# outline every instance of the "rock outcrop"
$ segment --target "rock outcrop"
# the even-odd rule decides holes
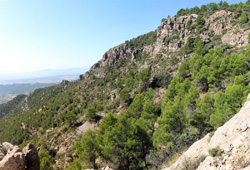
[[[243,169],[245,170],[250,169],[250,137],[250,93],[245,104],[238,114],[237,114],[232,118],[223,126],[217,129],[212,137],[208,134],[202,139],[194,143],[171,167],[164,169],[165,170],[172,170],[185,168],[187,165],[187,161],[189,165],[200,160],[201,161],[197,169],[200,170],[212,170],[216,169],[223,170],[230,170]],[[209,152],[213,149],[217,150],[222,154],[216,155],[210,155]],[[201,159],[203,156],[203,160]]]
[[[223,30],[226,29],[232,28],[232,24],[231,21],[234,17],[234,14],[231,12],[229,11],[225,11],[224,10],[216,12],[207,19],[206,23],[209,27],[208,30],[213,32],[216,35],[221,35]]]
[[[26,147],[23,148],[23,152],[25,156],[26,164],[26,170],[40,170],[40,160],[38,154],[38,152],[36,148],[33,144],[29,143]]]
[[[0,170],[40,170],[40,162],[37,150],[33,144],[28,144],[23,150],[23,152],[18,146],[14,146],[11,144],[6,142],[0,145],[1,150],[0,151],[0,155],[4,157],[3,158],[0,162]],[[7,153],[5,153],[5,152],[7,148]]]
[[[196,14],[191,14],[193,15],[176,17],[169,18],[165,21],[161,23],[157,30],[157,40],[155,44],[154,52],[152,53],[157,54],[162,48],[166,48],[166,50],[173,52],[179,50],[187,37],[187,36],[191,34],[191,32],[186,29],[187,23],[189,20],[193,22],[196,20],[197,16]],[[176,42],[169,44],[168,47],[166,47],[164,46],[164,42],[167,37],[170,37],[176,34],[179,30],[180,33],[179,40]]]
[[[4,157],[0,162],[0,170],[25,170],[25,158],[24,154],[23,154],[21,149],[17,146],[13,146],[15,147],[13,149],[9,149],[7,153]]]
[[[235,31],[232,30],[230,31],[222,37],[222,42],[225,43],[229,44],[233,46],[242,47],[246,47],[248,44],[248,35],[250,31],[250,30],[244,31],[245,30],[241,30]]]

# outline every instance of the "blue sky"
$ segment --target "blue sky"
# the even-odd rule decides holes
[[[0,73],[13,73],[28,72],[46,69],[63,69],[70,68],[89,67],[101,59],[103,54],[109,49],[132,38],[156,29],[160,24],[161,19],[166,17],[175,15],[180,8],[199,6],[211,2],[207,0],[180,0],[176,1],[170,0],[0,0]],[[238,3],[238,0],[228,0],[227,3]],[[212,2],[220,2],[218,0]]]

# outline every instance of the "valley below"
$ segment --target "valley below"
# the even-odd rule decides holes
[[[0,86],[0,104],[5,103],[13,99],[18,95],[23,94],[28,94],[34,90],[38,88],[41,88],[51,86],[55,84],[53,83],[42,83],[28,84],[21,83],[17,84],[1,85]]]

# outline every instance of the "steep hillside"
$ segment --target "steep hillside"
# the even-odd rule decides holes
[[[161,24],[156,30],[128,41],[107,51],[99,62],[92,66],[86,74],[80,75],[79,80],[72,82],[65,82],[50,89],[41,89],[25,97],[20,97],[20,102],[13,102],[11,109],[7,110],[10,116],[0,120],[0,142],[7,141],[24,147],[30,141],[38,146],[41,152],[41,165],[43,169],[77,169],[92,168],[96,169],[107,165],[116,169],[142,169],[146,168],[157,169],[172,163],[185,150],[197,140],[209,133],[214,131],[238,112],[241,108],[250,90],[249,84],[250,80],[250,50],[248,34],[250,28],[247,11],[250,7],[248,2],[230,5],[225,2],[215,3],[178,11],[177,16],[163,19]],[[20,112],[18,108],[26,108],[27,112]],[[28,100],[28,106],[23,103]]]

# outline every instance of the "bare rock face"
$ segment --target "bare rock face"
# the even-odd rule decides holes
[[[128,55],[126,54],[131,52],[126,49],[126,44],[124,43],[120,45],[113,48],[109,50],[104,54],[102,59],[99,64],[102,66],[104,66],[108,65],[112,66],[117,63],[118,63],[118,61],[122,58],[124,58]],[[95,64],[94,67],[96,68]]]
[[[183,155],[170,167],[163,170],[172,170],[184,168],[188,159],[189,163],[197,161],[199,158],[204,157],[205,159],[201,161],[199,165],[198,170],[207,169],[205,170],[224,169],[228,170],[245,169],[245,170],[249,169],[250,161],[250,126],[250,93],[243,108],[233,117],[226,123],[221,127],[217,129],[212,137],[208,135],[202,139],[196,142],[185,152],[184,151]],[[213,157],[209,156],[209,150],[213,149],[218,148],[222,154],[218,156]]]
[[[230,31],[222,37],[222,41],[223,43],[227,43],[233,46],[242,47],[246,47],[248,44],[248,34],[250,31],[248,30],[246,31],[243,30],[239,31]]]
[[[25,154],[26,166],[26,170],[40,170],[40,158],[39,160],[38,152],[36,148],[33,144],[29,143],[23,150],[24,156]]]
[[[185,40],[187,37],[191,32],[187,30],[186,31],[186,27],[187,23],[190,19],[193,23],[197,17],[197,15],[195,14],[191,14],[193,15],[176,17],[169,18],[165,21],[161,23],[157,30],[157,40],[154,46],[154,52],[152,52],[156,55],[163,47],[164,49],[164,42],[167,37],[171,37],[172,35],[176,34],[175,31],[180,31],[180,36],[179,38],[180,40],[174,43],[169,44],[169,45],[166,50],[173,52],[178,50],[182,47],[182,43],[186,41]]]
[[[21,149],[17,146],[13,146],[15,147],[13,149],[9,149],[7,155],[5,155],[5,156],[0,162],[0,170],[25,170],[25,158],[24,154],[23,154]]]
[[[211,24],[209,26],[209,31],[213,31],[215,35],[219,35],[222,34],[222,30],[225,29],[231,28],[232,26],[231,22],[230,21],[234,16],[234,14],[232,12],[223,10],[221,11],[219,11],[210,16],[208,20],[207,19],[207,24]]]
[[[214,158],[210,156],[208,156],[198,168],[197,170],[209,170],[207,169],[212,170],[216,170],[216,168],[213,164],[213,162],[215,162]]]

